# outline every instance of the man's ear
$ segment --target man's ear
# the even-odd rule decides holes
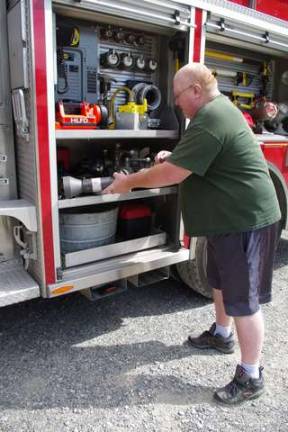
[[[194,91],[194,95],[197,97],[201,96],[202,92],[202,88],[200,84],[199,83],[195,83],[193,87]]]

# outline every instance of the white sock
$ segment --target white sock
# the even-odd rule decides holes
[[[214,335],[218,334],[225,338],[229,337],[231,333],[231,326],[222,326],[216,323],[216,327],[215,330]]]
[[[245,369],[246,373],[252,378],[257,379],[259,378],[259,363],[253,364],[248,364],[241,362],[241,366]]]

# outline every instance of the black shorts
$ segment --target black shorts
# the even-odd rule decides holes
[[[207,237],[207,276],[209,285],[214,288],[222,291],[226,314],[230,316],[245,316],[255,314],[259,309],[259,304],[271,301],[271,292],[273,265],[277,241],[277,236],[279,223],[271,225],[253,231],[231,234],[217,235]]]

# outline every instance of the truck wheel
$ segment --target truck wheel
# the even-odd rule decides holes
[[[206,273],[207,256],[206,245],[207,247],[206,237],[198,237],[197,240],[195,252],[195,259],[177,264],[176,268],[179,276],[182,281],[191,289],[207,298],[212,298],[212,288],[208,284]]]
[[[177,273],[180,279],[190,288],[194,291],[202,295],[207,298],[212,298],[212,289],[207,280],[206,270],[207,260],[207,253],[206,249],[207,245],[206,238],[204,237],[198,237],[195,250],[195,258],[192,260],[179,263],[176,266]],[[278,244],[281,237],[282,229],[281,223],[279,224],[278,239]]]

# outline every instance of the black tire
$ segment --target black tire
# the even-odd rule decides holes
[[[177,264],[176,268],[179,276],[182,281],[191,289],[207,298],[212,298],[212,289],[209,285],[207,279],[206,271],[207,259],[207,243],[205,237],[198,237],[197,240],[195,252],[195,259]]]
[[[206,268],[207,264],[207,242],[205,237],[199,237],[197,239],[195,251],[195,259],[189,261],[178,263],[176,266],[177,273],[182,282],[183,282],[190,288],[194,291],[203,296],[210,299],[212,298],[212,289],[207,280]],[[277,244],[278,246],[281,237],[282,229],[282,225],[280,221],[278,231],[278,239]]]

